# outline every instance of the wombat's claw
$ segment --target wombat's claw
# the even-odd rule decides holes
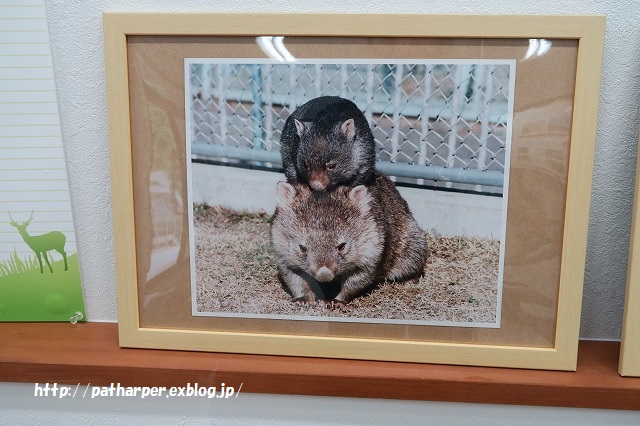
[[[314,300],[309,300],[309,298],[303,296],[303,297],[294,298],[293,301],[294,303],[302,305],[308,305],[314,303]]]
[[[346,310],[351,309],[351,305],[344,301],[335,299],[333,299],[325,301],[325,306],[328,308],[333,309],[337,309]]]

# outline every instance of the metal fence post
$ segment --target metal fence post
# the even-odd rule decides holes
[[[262,71],[260,65],[252,65],[252,90],[253,104],[251,108],[253,135],[253,148],[264,150],[264,129],[262,124],[264,116],[262,108],[263,108],[262,90]]]

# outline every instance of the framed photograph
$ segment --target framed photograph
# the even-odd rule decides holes
[[[604,17],[532,16],[133,14],[104,14],[120,345],[134,347],[545,369],[575,370],[604,29]]]
[[[635,198],[632,220],[632,225],[630,239],[627,281],[624,311],[619,373],[623,376],[631,376],[640,377],[640,329],[639,325],[640,321],[640,281],[640,272],[639,268],[640,264],[640,234],[639,236],[640,218],[639,193],[640,183],[638,171],[636,175]],[[640,167],[636,170],[640,171]]]

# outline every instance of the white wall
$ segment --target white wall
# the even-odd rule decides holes
[[[638,134],[638,102],[640,90],[640,3],[636,0],[584,0],[562,1],[547,0],[474,2],[470,0],[354,0],[347,2],[336,0],[313,1],[255,0],[249,1],[206,0],[46,0],[62,125],[82,268],[88,316],[91,321],[116,321],[113,240],[110,210],[110,188],[101,11],[279,12],[384,13],[440,13],[467,14],[490,13],[530,14],[603,14],[608,16],[594,178],[583,306],[582,333],[583,338],[616,339],[620,336]],[[590,410],[565,410],[391,401],[352,400],[282,396],[247,396],[244,403],[224,410],[217,405],[195,408],[191,402],[177,400],[156,410],[145,403],[101,401],[97,404],[60,405],[50,401],[33,406],[33,398],[21,398],[14,385],[1,385],[0,401],[10,398],[15,404],[2,403],[18,425],[22,416],[57,417],[59,424],[77,414],[90,421],[98,416],[114,423],[121,421],[124,415],[148,420],[163,415],[178,421],[189,418],[187,413],[194,413],[200,422],[215,419],[226,424],[298,424],[306,420],[320,424],[360,424],[389,419],[389,413],[400,413],[408,422],[469,423],[568,424],[625,423],[630,420],[628,413],[607,412],[600,418]],[[271,407],[289,407],[278,411]]]

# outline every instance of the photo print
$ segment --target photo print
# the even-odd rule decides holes
[[[514,60],[355,60],[301,59],[289,63],[260,59],[213,59],[193,58],[185,60],[187,158],[192,278],[192,315],[207,316],[499,328],[500,320],[515,74]]]

